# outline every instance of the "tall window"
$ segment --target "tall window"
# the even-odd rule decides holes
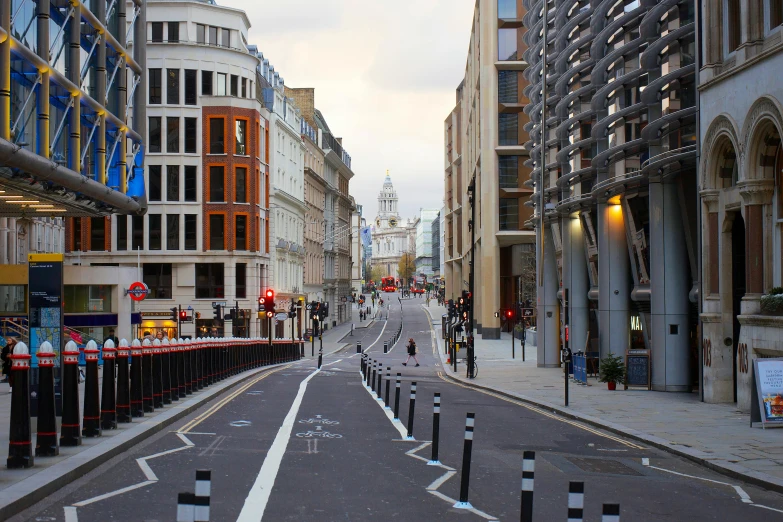
[[[766,11],[767,9],[766,17],[768,21],[767,31],[771,30],[783,24],[783,0],[766,0]]]
[[[218,28],[213,26],[209,26],[208,28],[209,40],[209,45],[217,46],[217,38]]]
[[[144,216],[132,216],[132,250],[136,251],[144,248]]]
[[[148,238],[149,244],[148,246],[149,250],[161,250],[162,223],[161,214],[148,214],[149,236]]]
[[[225,96],[227,91],[226,92],[226,87],[227,75],[224,73],[217,73],[217,96]]]
[[[167,217],[167,250],[180,250],[179,239],[179,214],[169,214]]]
[[[501,114],[498,115],[499,125],[499,145],[504,146],[511,146],[519,144],[518,125],[518,121],[519,119],[517,114]]]
[[[82,251],[82,222],[81,218],[72,218],[73,228],[73,237],[74,251]]]
[[[247,250],[247,216],[243,215],[236,215],[235,232],[236,250]]]
[[[179,69],[167,69],[167,104],[179,104],[179,77],[180,73]]]
[[[162,79],[161,75],[162,73],[161,69],[148,69],[149,95],[149,104],[161,104],[162,102],[161,96],[162,96],[161,90],[162,86]]]
[[[162,190],[161,169],[161,165],[148,165],[149,179],[149,201],[161,201],[162,197]]]
[[[224,298],[224,265],[221,263],[198,263],[195,265],[196,287],[196,299],[215,298]]]
[[[222,28],[224,29],[221,29],[221,45],[224,47],[231,47],[230,33],[229,29]]]
[[[238,76],[236,75],[231,75],[230,80],[230,94],[235,97],[238,96]]]
[[[241,93],[241,97],[243,98],[247,98],[247,79],[243,78],[241,84],[242,91]]]
[[[184,246],[185,250],[197,250],[197,215],[193,214],[186,214],[184,217],[184,226],[185,242]]]
[[[179,42],[179,34],[180,22],[168,22],[168,42],[175,43]]]
[[[117,229],[116,236],[117,245],[116,250],[121,251],[126,251],[128,246],[127,243],[128,238],[127,221],[127,215],[116,215],[116,225]]]
[[[197,118],[190,118],[186,117],[184,120],[184,153],[197,153]]]
[[[518,50],[517,36],[518,32],[516,28],[500,28],[498,31],[498,59],[501,61],[514,61],[521,60]]]
[[[237,167],[236,170],[236,186],[235,202],[240,203],[247,203],[247,169],[243,167]]]
[[[167,153],[179,153],[179,136],[180,132],[179,127],[180,121],[180,117],[167,117]]]
[[[90,246],[89,250],[94,251],[105,251],[105,239],[106,235],[105,224],[105,217],[93,217],[90,221]]]
[[[148,145],[150,153],[160,153],[162,144],[161,141],[161,123],[162,125],[161,117],[149,117],[148,136]]]
[[[517,19],[517,0],[498,0],[498,19]]]
[[[519,229],[519,198],[499,198],[499,230],[515,230]]]
[[[209,214],[209,239],[210,241],[209,250],[225,250],[225,232],[224,228],[225,218],[224,214]]]
[[[171,299],[172,295],[172,263],[143,263],[143,282],[149,287],[149,293],[146,299]]]
[[[184,166],[184,201],[189,202],[195,202],[197,199],[197,182],[196,178],[197,172],[197,166]]]
[[[247,146],[246,148],[247,140],[247,120],[235,120],[235,155],[247,155]]]
[[[197,37],[196,39],[197,43],[204,44],[206,43],[206,26],[201,24],[197,24]]]
[[[207,96],[211,96],[213,93],[213,71],[208,71],[202,70],[202,86],[201,91],[202,95]]]
[[[151,42],[163,42],[163,22],[151,22]]]
[[[185,92],[184,104],[188,105],[197,105],[197,70],[186,69],[184,74]]]
[[[179,201],[179,165],[167,165],[167,183],[166,187],[167,197],[166,196],[167,201]]]
[[[518,188],[518,174],[519,156],[504,156],[498,156],[499,172],[499,188]]]
[[[236,279],[235,277],[236,297],[239,298],[247,298],[246,289],[246,270],[247,265],[244,263],[236,263]]]
[[[518,80],[520,73],[517,71],[504,71],[498,71],[498,101],[502,104],[515,104],[520,103],[519,97]]]
[[[741,43],[741,0],[723,0],[724,14],[723,12],[724,53],[728,55],[736,50]]]
[[[226,202],[225,193],[224,168],[223,166],[210,166],[209,181],[209,202]]]
[[[210,118],[209,123],[210,127],[210,154],[226,154],[224,133],[225,121],[223,118]]]

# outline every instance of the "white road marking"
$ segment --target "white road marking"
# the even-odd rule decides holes
[[[71,506],[65,506],[64,509],[65,518],[65,522],[78,522],[78,517],[76,508]]]
[[[437,491],[432,490],[428,490],[428,492],[441,499],[451,504],[452,506],[458,502],[457,500]],[[479,510],[473,507],[466,509],[466,511],[470,511],[477,515],[490,521],[497,521],[498,519]]]
[[[94,497],[90,499],[73,504],[75,513],[75,507],[81,507],[116,496],[149,485],[156,483],[158,480],[149,480],[147,481],[136,484],[108,493]]]
[[[649,459],[643,459],[643,465],[653,469],[684,477],[700,480],[726,486],[730,487],[736,491],[743,503],[754,504],[749,495],[739,486],[728,483],[702,477],[694,476],[655,466],[649,465]]]
[[[750,505],[757,507],[773,511],[781,513],[783,513],[783,510],[778,509],[769,507],[767,506],[754,503]]]
[[[447,471],[444,475],[432,482],[426,489],[429,491],[437,490],[440,486],[457,473],[454,471]]]
[[[387,320],[384,324],[382,329],[377,338],[374,342],[365,349],[364,348],[363,353],[367,353],[375,344],[377,344],[383,334],[388,323],[388,317],[387,315]]]
[[[322,367],[333,365],[338,363],[342,361],[344,359],[339,359],[337,360],[329,363],[323,364],[322,363]]]
[[[291,437],[292,430],[308,384],[311,379],[321,371],[317,369],[300,383],[298,392],[265,458],[256,480],[246,498],[242,509],[236,522],[261,522],[284,455]]]
[[[397,429],[400,434],[401,438],[409,441],[409,439],[406,439],[407,435],[407,428],[402,424],[400,420],[394,420],[394,415],[392,410],[385,410],[383,402],[378,402],[377,400],[373,402],[379,405],[384,413],[387,417],[391,421],[393,426]],[[374,393],[369,387],[365,387],[366,391],[370,394],[373,399],[375,399]]]

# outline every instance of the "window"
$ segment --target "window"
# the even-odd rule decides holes
[[[162,124],[161,117],[149,117],[149,124],[148,132],[149,150],[150,153],[161,153],[161,122]]]
[[[151,30],[152,34],[151,41],[154,42],[163,42],[163,22],[151,22]]]
[[[179,127],[180,121],[179,117],[167,117],[167,153],[179,153]]]
[[[184,217],[184,222],[185,244],[184,246],[185,250],[197,250],[197,215],[193,214],[186,214]]]
[[[179,250],[179,215],[175,214],[168,214],[167,217],[167,250]]]
[[[179,201],[179,165],[167,165],[167,185],[166,190],[167,194],[166,201]]]
[[[148,238],[149,244],[148,246],[149,250],[161,250],[162,223],[161,214],[148,214],[149,236]]]
[[[143,244],[144,232],[144,216],[132,216],[132,250],[139,250],[144,248]]]
[[[105,224],[105,218],[101,217],[94,217],[90,219],[90,251],[105,251],[105,239],[106,235]]]
[[[247,98],[247,79],[243,78],[241,83],[242,87],[242,92],[241,94],[242,98]]]
[[[498,156],[499,166],[499,188],[518,188],[518,174],[519,156]]]
[[[204,44],[206,43],[206,26],[201,24],[197,24],[197,43]]]
[[[235,234],[236,250],[247,250],[247,216],[243,215],[236,215]]]
[[[210,118],[209,122],[210,134],[210,154],[224,154],[226,153],[224,141],[224,118]]]
[[[82,225],[81,218],[72,218],[73,228],[73,239],[74,251],[82,251],[82,243],[81,239],[82,233]]]
[[[498,0],[498,19],[517,19],[517,0]]]
[[[741,43],[742,34],[741,33],[741,0],[723,0],[724,13],[723,20],[724,26],[723,30],[724,36],[724,54],[727,55],[735,51]]]
[[[108,285],[65,285],[63,295],[64,313],[112,312],[112,286]]]
[[[247,153],[246,145],[247,141],[246,131],[247,129],[247,120],[235,120],[235,155],[246,155]]]
[[[162,97],[161,88],[162,88],[161,69],[148,69],[149,87],[149,104],[161,104],[162,102],[161,95]]]
[[[209,38],[209,45],[213,45],[216,46],[217,44],[217,27],[209,26],[208,30]]]
[[[225,202],[226,200],[225,195],[224,166],[210,166],[209,181],[209,202]]]
[[[196,178],[197,166],[184,166],[184,201],[189,202],[193,202],[197,201],[197,182]]]
[[[128,237],[127,232],[127,215],[116,215],[116,221],[117,233],[116,231],[117,245],[116,250],[121,251],[127,251],[127,241]]]
[[[225,29],[221,29],[221,45],[224,47],[231,47],[230,36],[230,31],[231,30],[223,28]]]
[[[504,146],[511,146],[519,144],[518,127],[518,114],[501,114],[498,115],[499,127],[499,145]]]
[[[236,298],[247,298],[246,289],[246,279],[247,265],[244,263],[237,263],[236,266],[235,282],[236,290]]]
[[[217,298],[224,298],[224,267],[222,263],[198,263],[195,265],[196,293],[196,299]]]
[[[515,230],[519,229],[519,198],[500,198],[499,203],[499,230]]]
[[[238,167],[236,170],[236,193],[235,202],[240,203],[247,203],[247,169],[243,167]]]
[[[179,42],[179,30],[180,26],[179,22],[168,22],[168,42],[175,43]]]
[[[227,75],[224,73],[217,73],[217,96],[226,96],[226,85]]]
[[[211,96],[213,93],[213,71],[206,71],[202,70],[202,83],[201,94],[205,96]]]
[[[783,24],[783,0],[766,0],[765,4],[767,24],[767,31],[770,31]]]
[[[187,105],[197,105],[197,70],[186,69],[184,74],[185,88],[184,103]]]
[[[197,118],[190,118],[186,117],[184,120],[184,153],[197,153]]]
[[[161,165],[151,165],[148,167],[149,177],[149,201],[161,201],[162,197]]]
[[[179,69],[167,69],[167,104],[179,104],[179,76],[180,72]]]
[[[210,242],[209,246],[209,250],[225,250],[225,232],[224,228],[225,218],[224,214],[209,214],[209,238]]]
[[[230,80],[230,94],[235,97],[238,96],[238,76],[236,75],[231,75]]]
[[[517,30],[516,28],[500,28],[498,31],[498,59],[501,61],[516,61],[521,59],[518,53]]]
[[[168,263],[143,263],[143,282],[149,287],[149,292],[146,299],[171,299],[172,295],[172,264]]]
[[[502,104],[516,104],[520,103],[519,96],[518,83],[519,73],[516,71],[507,71],[503,70],[498,72],[498,101]]]

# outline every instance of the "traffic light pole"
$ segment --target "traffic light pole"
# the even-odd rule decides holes
[[[176,337],[178,338],[182,338],[181,325],[180,315],[182,310],[182,309],[181,305],[178,305],[177,320],[177,332]]]
[[[468,378],[474,378],[474,342],[473,329],[474,317],[475,283],[474,279],[475,269],[475,240],[476,218],[476,179],[474,175],[469,187],[469,191],[471,194],[471,240],[470,249],[471,257],[469,267],[470,267],[469,282],[470,304],[468,312],[467,331],[467,372]],[[455,372],[456,370],[456,356],[455,358]]]

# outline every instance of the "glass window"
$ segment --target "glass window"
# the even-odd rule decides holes
[[[206,71],[202,70],[202,87],[201,91],[202,95],[209,96],[213,95],[213,71]]]
[[[225,216],[221,214],[209,214],[209,238],[210,242],[209,246],[209,250],[225,250],[225,232],[224,228]]]
[[[167,69],[167,104],[179,104],[179,76],[180,72],[179,69]]]
[[[231,30],[223,28],[225,29],[221,29],[221,45],[224,47],[231,47],[230,35],[230,31]]]
[[[247,79],[243,78],[241,83],[242,87],[242,92],[241,97],[243,98],[247,98]]]
[[[143,242],[144,236],[144,216],[132,216],[132,250],[140,250],[144,248]]]
[[[515,145],[519,145],[518,124],[518,114],[498,114],[499,126],[499,145],[504,146]]]
[[[148,219],[149,231],[148,235],[149,247],[148,245],[149,250],[161,250],[162,223],[161,214],[149,214]]]
[[[230,94],[235,97],[238,96],[238,76],[236,75],[231,75],[230,80]]]
[[[184,222],[185,244],[184,246],[185,250],[197,250],[197,215],[193,214],[186,214],[184,217]]]
[[[82,222],[81,218],[72,218],[73,227],[74,229],[73,237],[74,251],[82,251]]]
[[[108,285],[65,285],[63,298],[65,314],[66,313],[112,312],[112,286]]]
[[[19,314],[24,315],[27,310],[27,306],[26,299],[27,289],[26,285],[0,285],[0,295],[8,296],[0,300],[0,313],[9,314]]]
[[[197,118],[186,118],[184,120],[184,153],[197,153]]]
[[[209,44],[212,45],[217,45],[217,36],[218,28],[213,26],[209,26],[208,32],[209,34]]]
[[[203,44],[206,43],[206,26],[201,24],[197,24],[197,43]]]
[[[498,156],[499,168],[499,188],[518,188],[518,174],[519,156]]]
[[[235,235],[236,245],[236,250],[247,250],[247,216],[243,215],[236,215]]]
[[[498,18],[503,19],[517,19],[517,0],[498,0]]]
[[[499,203],[499,230],[515,230],[519,229],[519,198],[500,198]]]
[[[166,190],[167,194],[166,201],[179,201],[179,165],[167,165],[167,185]]]
[[[179,215],[175,214],[168,214],[167,217],[167,250],[179,250]]]
[[[224,138],[224,118],[210,118],[209,122],[210,126],[210,154],[226,154]]]
[[[146,299],[171,299],[172,295],[172,264],[168,263],[143,263],[143,282],[149,287],[149,293]]]
[[[227,75],[224,73],[217,73],[217,96],[226,96],[226,87]]]
[[[121,251],[126,251],[127,249],[128,232],[127,227],[127,215],[116,215],[116,221],[117,233],[116,231],[117,245],[116,250]]]
[[[247,169],[242,167],[236,168],[236,197],[235,201],[238,203],[247,203]]]
[[[186,69],[184,74],[185,86],[185,96],[184,103],[187,105],[197,105],[197,70]]]
[[[161,69],[148,69],[149,93],[149,104],[161,104],[162,102],[161,96],[162,96],[161,90],[162,86],[162,79],[161,75],[162,73]]]
[[[236,291],[236,298],[247,298],[246,289],[246,269],[247,265],[244,263],[236,263],[236,275],[235,279]]]
[[[151,31],[152,35],[151,40],[153,42],[163,42],[163,22],[151,22]]]
[[[105,244],[106,233],[105,226],[105,218],[101,217],[94,217],[90,219],[90,246],[89,250],[94,251],[106,251]]]
[[[522,59],[518,55],[517,28],[500,28],[498,31],[498,59],[501,61],[516,61]]]
[[[168,42],[174,43],[179,42],[179,34],[180,22],[168,22]]]
[[[725,43],[724,45],[726,54],[730,53],[736,50],[741,43],[741,0],[724,0],[724,35]]]
[[[768,11],[769,29],[773,29],[783,24],[783,0],[767,0],[768,7]]]
[[[180,117],[167,117],[167,153],[179,153],[179,136],[180,132],[179,129]]]
[[[520,74],[516,71],[507,71],[503,70],[498,72],[498,101],[502,104],[516,104],[520,103],[519,98],[518,79]]]
[[[197,182],[196,180],[197,166],[184,166],[184,201],[189,202],[195,202],[197,199]]]
[[[246,145],[247,139],[246,133],[247,127],[247,120],[235,120],[235,155],[246,155],[247,153]]]
[[[224,171],[224,166],[211,166],[209,179],[210,195],[209,202],[226,202],[225,194]]]
[[[161,169],[161,165],[149,165],[148,169],[149,177],[149,201],[161,201],[162,197],[162,190]]]
[[[207,298],[224,298],[224,265],[221,263],[198,263],[195,265],[196,287],[196,298],[202,299]]]
[[[149,147],[149,152],[154,153],[161,153],[161,123],[162,125],[161,117],[149,117],[148,139],[149,141],[148,145]]]

